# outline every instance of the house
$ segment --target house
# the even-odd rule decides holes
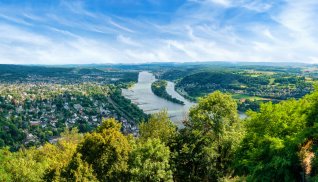
[[[64,109],[69,110],[69,108],[68,104],[65,104],[64,107]]]
[[[83,109],[83,107],[79,104],[74,104],[74,106],[73,107],[78,111]]]
[[[30,121],[30,125],[33,126],[39,126],[41,123],[41,121]]]

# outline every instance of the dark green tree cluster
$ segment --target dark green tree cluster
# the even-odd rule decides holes
[[[173,97],[169,94],[167,93],[166,89],[167,85],[167,81],[163,80],[158,80],[154,82],[151,85],[152,92],[159,97],[163,98],[174,103],[175,103],[179,104],[184,105],[184,102],[177,99]]]
[[[111,95],[110,96],[111,101],[112,105],[113,105],[120,115],[125,116],[125,118],[130,119],[136,122],[136,123],[147,119],[148,117],[139,107],[131,102],[132,101],[128,99],[123,96],[122,97],[122,93],[121,89],[117,88],[115,88],[115,89]]]
[[[200,100],[198,104],[190,110],[189,116],[189,120],[185,122],[185,128],[181,130],[176,140],[176,145],[172,148],[175,152],[174,160],[176,173],[175,176],[178,181],[219,181],[229,177],[233,174],[233,170],[231,167],[231,163],[234,159],[234,155],[244,134],[244,130],[238,117],[236,101],[232,100],[230,95],[223,94],[220,92],[216,92]]]

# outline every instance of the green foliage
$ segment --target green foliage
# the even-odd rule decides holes
[[[217,91],[199,100],[199,103],[190,109],[189,118],[185,123],[184,128],[177,130],[170,120],[166,111],[160,112],[151,116],[148,122],[142,122],[139,127],[139,136],[136,138],[131,135],[127,136],[121,133],[122,125],[114,119],[107,119],[94,131],[85,135],[79,134],[77,129],[65,130],[56,144],[45,144],[38,148],[22,148],[16,152],[12,152],[7,148],[0,149],[0,181],[54,181],[58,182],[69,181],[219,181],[300,181],[304,179],[308,181],[316,181],[318,174],[318,91],[299,100],[289,100],[275,104],[271,102],[261,105],[259,112],[249,111],[247,119],[239,121],[236,102],[228,95]]]
[[[128,172],[128,157],[131,147],[127,139],[120,131],[120,125],[113,119],[109,119],[104,121],[104,122],[97,132],[95,132],[85,135],[84,141],[79,145],[78,150],[82,157],[82,160],[92,166],[98,180],[103,181],[116,181],[124,178],[124,174]]]
[[[120,130],[122,126],[121,123],[120,123],[113,118],[108,118],[110,119],[105,119],[103,120],[101,125],[97,128],[96,132],[98,133],[102,133],[105,130],[112,129],[118,131]]]
[[[60,181],[78,182],[80,181],[83,182],[98,182],[91,165],[90,165],[82,160],[81,154],[77,153],[72,159],[66,168],[62,172]]]
[[[311,94],[306,96],[304,99],[308,100],[310,104],[310,105],[307,110],[308,119],[307,126],[310,127],[317,128],[318,122],[318,85],[315,85],[315,87],[316,91]]]
[[[238,121],[237,105],[235,101],[231,97],[230,95],[224,94],[218,91],[199,100],[199,102],[196,106],[191,109],[189,114],[190,120],[186,124],[193,129],[197,129],[204,133],[206,132],[213,131],[213,134],[219,137],[229,128],[225,128],[229,126]]]
[[[188,98],[197,98],[218,90],[234,94],[242,94],[250,96],[256,96],[276,100],[276,99],[283,100],[291,98],[300,98],[314,90],[311,83],[306,81],[305,77],[288,71],[293,69],[287,69],[286,73],[281,73],[281,68],[275,69],[271,72],[265,71],[255,71],[258,70],[262,70],[264,69],[258,66],[254,67],[249,67],[242,69],[237,67],[229,70],[225,69],[220,69],[212,70],[208,69],[204,70],[196,69],[196,71],[190,72],[187,74],[181,74],[175,88],[180,91],[181,94]],[[163,76],[167,75],[165,72]]]
[[[36,146],[38,147],[55,138],[63,131],[66,126],[72,128],[77,127],[81,133],[89,132],[96,128],[101,121],[101,117],[115,117],[118,119],[124,119],[129,123],[123,127],[123,131],[127,133],[132,132],[133,128],[138,125],[136,123],[147,119],[147,115],[129,100],[123,97],[119,91],[120,90],[117,86],[107,85],[102,85],[90,83],[71,85],[47,84],[38,85],[30,84],[22,84],[14,85],[0,84],[0,147],[9,146],[12,151],[17,151],[22,145],[27,147]]]
[[[193,107],[190,111],[189,120],[186,124],[186,126],[180,133],[179,138],[175,139],[178,143],[174,149],[176,153],[174,157],[176,168],[176,178],[180,181],[204,181],[219,180],[232,174],[231,163],[234,157],[235,152],[241,139],[244,135],[244,131],[238,118],[236,107],[236,102],[232,99],[230,95],[223,94],[220,92],[215,92],[200,100],[197,106]]]
[[[110,96],[111,102],[119,114],[125,117],[126,118],[133,120],[136,123],[147,120],[148,117],[137,105],[133,104],[132,103],[130,100],[122,96],[121,91],[120,89],[116,89]]]
[[[131,181],[172,181],[172,172],[169,165],[170,153],[169,148],[162,143],[159,139],[147,139],[149,140],[137,142],[137,144],[133,146],[133,149],[130,154],[129,166],[129,170],[131,177]]]
[[[249,110],[255,111],[259,111],[260,107],[261,104],[266,102],[268,101],[255,100],[247,99],[243,102],[238,101],[238,110],[242,112],[245,112]]]
[[[0,150],[0,181],[12,181],[12,174],[10,173],[9,172],[7,165],[11,164],[10,163],[11,158],[12,160],[12,155],[13,155],[9,150],[8,148],[4,148]]]
[[[202,96],[206,94],[217,90],[221,90],[225,91],[230,90],[242,90],[241,85],[252,87],[254,87],[257,85],[267,85],[269,82],[269,78],[265,76],[261,77],[255,77],[247,76],[242,74],[223,71],[218,72],[214,72],[201,71],[201,72],[186,76],[177,84],[177,87],[181,87],[191,96]]]
[[[305,100],[296,101],[294,99],[276,104],[269,103],[261,105],[260,112],[248,112],[249,117],[245,122],[247,132],[242,143],[236,158],[236,167],[239,174],[247,175],[249,180],[259,180],[266,181],[270,180],[281,181],[294,181],[301,178],[300,173],[301,171],[300,160],[298,156],[300,142],[299,137],[301,133],[306,126],[307,118],[305,112],[308,106],[308,102]]]
[[[5,149],[0,150],[0,164],[1,162],[0,173],[5,173],[4,175],[0,175],[0,180],[1,178],[7,179],[3,181],[43,181],[47,172],[57,168],[57,169],[66,164],[70,161],[76,149],[77,143],[81,141],[81,136],[77,134],[77,130],[70,131],[65,131],[62,136],[66,138],[61,138],[57,145],[46,144],[42,147],[38,149],[33,148],[27,149],[22,149],[17,152],[12,153]]]
[[[43,174],[45,170],[46,166],[45,161],[38,161],[36,155],[34,155],[34,152],[36,152],[36,149],[29,149],[31,150],[24,151],[20,151],[15,153],[11,153],[8,151],[2,151],[1,153],[5,155],[5,156],[0,157],[2,158],[1,165],[2,170],[6,172],[6,174],[4,178],[9,181],[41,181],[41,176],[38,174]]]
[[[168,115],[167,110],[166,112],[165,110],[158,113],[152,114],[148,121],[147,122],[143,122],[139,125],[139,129],[140,139],[144,140],[153,139],[160,139],[163,143],[167,144],[171,143],[174,138],[175,138],[177,134],[177,130],[176,126],[172,123]]]
[[[313,94],[308,95],[303,99],[306,99],[309,103],[309,105],[306,110],[307,118],[306,128],[303,129],[302,134],[300,139],[303,143],[302,144],[301,150],[299,155],[302,161],[303,169],[304,167],[305,172],[307,172],[306,176],[308,181],[317,181],[318,179],[318,143],[317,145],[318,139],[318,87],[316,84],[316,90]],[[307,165],[303,165],[305,164],[307,160]],[[310,162],[309,164],[308,166],[308,162]]]
[[[167,93],[166,89],[167,85],[167,81],[162,80],[158,80],[154,82],[151,85],[152,92],[159,97],[163,98],[174,103],[175,103],[179,104],[184,105],[184,102],[172,97],[171,95]]]

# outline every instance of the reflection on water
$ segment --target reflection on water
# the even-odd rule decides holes
[[[154,74],[144,71],[139,73],[138,83],[129,89],[123,89],[122,91],[123,95],[141,108],[144,112],[148,114],[155,113],[163,109],[167,109],[169,115],[174,123],[179,127],[183,126],[182,122],[185,118],[191,106],[193,106],[195,103],[188,101],[174,90],[175,86],[173,82],[168,82],[167,88],[167,92],[173,97],[183,101],[185,105],[176,104],[161,98],[153,94],[151,90],[151,84],[156,80]],[[239,113],[241,119],[247,118],[245,117],[247,116],[243,113]]]
[[[151,90],[151,84],[156,80],[154,74],[144,71],[139,73],[138,83],[129,89],[123,89],[122,93],[126,98],[130,99],[134,103],[138,105],[145,113],[149,114],[157,112],[164,109],[167,109],[168,113],[172,120],[178,127],[182,127],[182,121],[187,115],[189,108],[195,103],[190,102],[184,98],[174,90],[174,86],[175,86],[173,82],[168,82],[167,88],[167,92],[174,97],[184,102],[185,105],[176,104],[161,98],[153,94]]]

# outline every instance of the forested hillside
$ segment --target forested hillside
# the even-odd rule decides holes
[[[0,181],[304,181],[318,181],[317,135],[318,111],[318,95],[317,91],[298,100],[283,101],[277,104],[268,103],[262,104],[259,112],[248,111],[247,120],[240,120],[237,113],[237,104],[230,96],[217,91],[199,100],[199,103],[190,110],[188,119],[184,121],[185,127],[179,130],[173,125],[164,111],[160,113],[152,115],[148,122],[141,122],[138,136],[124,135],[120,130],[122,126],[115,119],[107,119],[95,130],[86,134],[78,134],[76,129],[66,130],[56,144],[46,144],[39,148],[20,149],[16,152],[11,152],[5,148],[0,151]]]
[[[220,90],[224,92],[228,92],[234,94],[242,94],[252,96],[256,96],[266,98],[274,99],[278,99],[282,100],[290,98],[299,98],[307,94],[311,91],[311,84],[306,82],[305,77],[298,76],[282,75],[251,74],[245,73],[233,73],[222,71],[224,72],[201,72],[186,76],[179,81],[176,87],[185,91],[192,97],[197,97],[206,95],[206,94],[216,90]]]
[[[309,67],[268,66],[264,65],[260,66],[254,65],[234,65],[228,64],[212,66],[208,64],[204,67],[200,66],[181,66],[178,68],[167,69],[163,71],[157,72],[158,78],[165,80],[175,81],[176,85],[175,90],[189,100],[195,101],[199,98],[217,90],[231,94],[233,98],[237,101],[239,111],[244,112],[250,109],[258,111],[261,103],[271,101],[274,103],[292,98],[298,99],[313,91],[313,82],[318,79],[315,75],[315,68],[311,72]]]

